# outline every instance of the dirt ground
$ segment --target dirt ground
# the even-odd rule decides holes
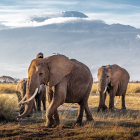
[[[46,112],[42,111],[40,116],[36,116],[36,112],[31,118],[27,118],[18,122],[19,121],[13,122],[4,122],[0,123],[0,139],[5,140],[9,139],[14,140],[44,140],[61,139],[68,140],[79,139],[77,140],[84,139],[101,139],[99,140],[106,139],[129,139],[136,139],[134,140],[140,139],[140,121],[137,122],[133,121],[132,122],[127,120],[126,122],[122,120],[116,121],[107,118],[108,116],[108,112],[114,119],[114,115],[120,114],[123,115],[128,115],[130,112],[134,115],[138,115],[139,111],[140,110],[129,110],[123,111],[120,109],[116,109],[114,113],[111,113],[107,111],[103,113],[101,111],[98,116],[102,116],[102,114],[104,114],[102,119],[98,117],[97,112],[96,113],[97,108],[90,108],[91,111],[93,115],[94,121],[94,122],[87,123],[84,115],[83,124],[82,126],[74,126],[73,124],[76,119],[76,118],[78,111],[78,107],[73,106],[71,110],[69,105],[63,105],[58,108],[58,110],[61,122],[60,126],[59,126],[55,128],[46,128],[45,125],[45,113]]]

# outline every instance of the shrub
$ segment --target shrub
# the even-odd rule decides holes
[[[15,120],[17,115],[16,109],[17,107],[17,103],[15,99],[14,98],[12,99],[8,96],[0,96],[0,120],[3,121],[1,120],[11,121]]]

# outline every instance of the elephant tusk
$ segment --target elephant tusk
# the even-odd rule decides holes
[[[38,89],[37,87],[33,95],[34,96],[32,96],[27,100],[21,103],[25,103],[33,99],[36,95],[38,91]]]
[[[26,94],[23,98],[18,104],[19,106],[22,102],[23,104],[24,99],[25,101],[26,96]]]
[[[105,93],[107,89],[107,87],[106,85],[104,92]]]

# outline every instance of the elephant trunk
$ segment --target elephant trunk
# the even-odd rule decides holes
[[[98,88],[99,89],[100,97],[99,106],[97,111],[99,111],[101,109],[105,110],[107,108],[105,104],[105,99],[106,85],[106,80],[101,79],[103,80],[99,81]]]
[[[26,106],[25,104],[25,109],[22,115],[18,116],[17,118],[19,121],[22,117],[22,119],[26,117],[30,112],[32,108],[33,104],[33,100],[34,102],[33,98],[31,101],[27,102]]]
[[[26,95],[26,100],[27,102],[25,106],[25,110],[24,110],[23,114],[17,117],[18,121],[20,118],[25,118],[30,112],[32,108],[34,100],[35,94],[33,94],[35,90],[36,92],[36,87],[39,87],[34,85],[37,85],[29,82],[31,81],[28,81],[27,83],[26,92],[27,90]]]

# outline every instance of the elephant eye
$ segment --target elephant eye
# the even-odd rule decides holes
[[[108,75],[107,77],[109,77]]]
[[[39,75],[43,75],[43,73],[39,73]]]

